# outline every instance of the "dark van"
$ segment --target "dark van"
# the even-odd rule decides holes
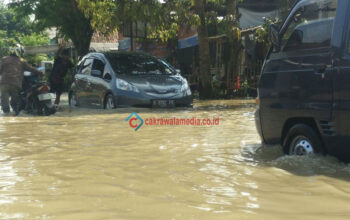
[[[295,155],[304,155],[312,153],[327,153],[335,156],[342,160],[350,161],[350,0],[301,0],[293,8],[279,30],[276,25],[271,25],[269,32],[271,41],[273,45],[269,52],[265,61],[258,87],[258,108],[256,112],[256,123],[257,129],[265,144],[281,144],[285,153]]]

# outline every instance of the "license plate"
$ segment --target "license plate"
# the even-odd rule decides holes
[[[45,94],[39,94],[38,97],[39,101],[48,100],[54,99],[55,97],[55,95],[51,93],[47,93]]]
[[[175,107],[175,101],[173,100],[153,100],[152,105],[154,107],[159,107],[164,108],[171,107]]]

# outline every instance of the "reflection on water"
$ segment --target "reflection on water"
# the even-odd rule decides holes
[[[194,109],[159,110],[151,109],[119,109],[112,111],[64,108],[55,115],[48,117],[36,117],[25,115],[16,118],[3,116],[0,120],[0,219],[190,219],[348,219],[350,212],[348,208],[348,201],[350,197],[350,167],[327,157],[291,157],[283,156],[278,146],[261,146],[254,124],[254,105],[249,101],[233,100],[229,101],[218,101],[196,102]],[[130,113],[136,111],[142,117],[190,117],[205,118],[220,117],[220,125],[211,127],[144,127],[136,132],[130,128],[125,120]]]

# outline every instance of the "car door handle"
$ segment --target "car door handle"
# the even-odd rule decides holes
[[[326,72],[327,66],[328,65],[320,65],[318,66],[317,66],[314,68],[315,72],[315,74],[324,74]]]
[[[320,75],[323,80],[325,78],[326,68],[327,70],[327,65],[318,65],[320,66],[316,66],[314,69],[314,74],[316,75]]]

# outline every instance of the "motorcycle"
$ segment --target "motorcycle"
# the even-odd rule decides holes
[[[56,109],[54,105],[52,100],[55,99],[55,94],[49,93],[50,89],[46,82],[42,82],[38,80],[38,76],[35,75],[30,72],[24,72],[23,84],[22,85],[22,90],[20,93],[20,105],[19,109],[27,111],[28,113],[47,116],[55,113]]]

